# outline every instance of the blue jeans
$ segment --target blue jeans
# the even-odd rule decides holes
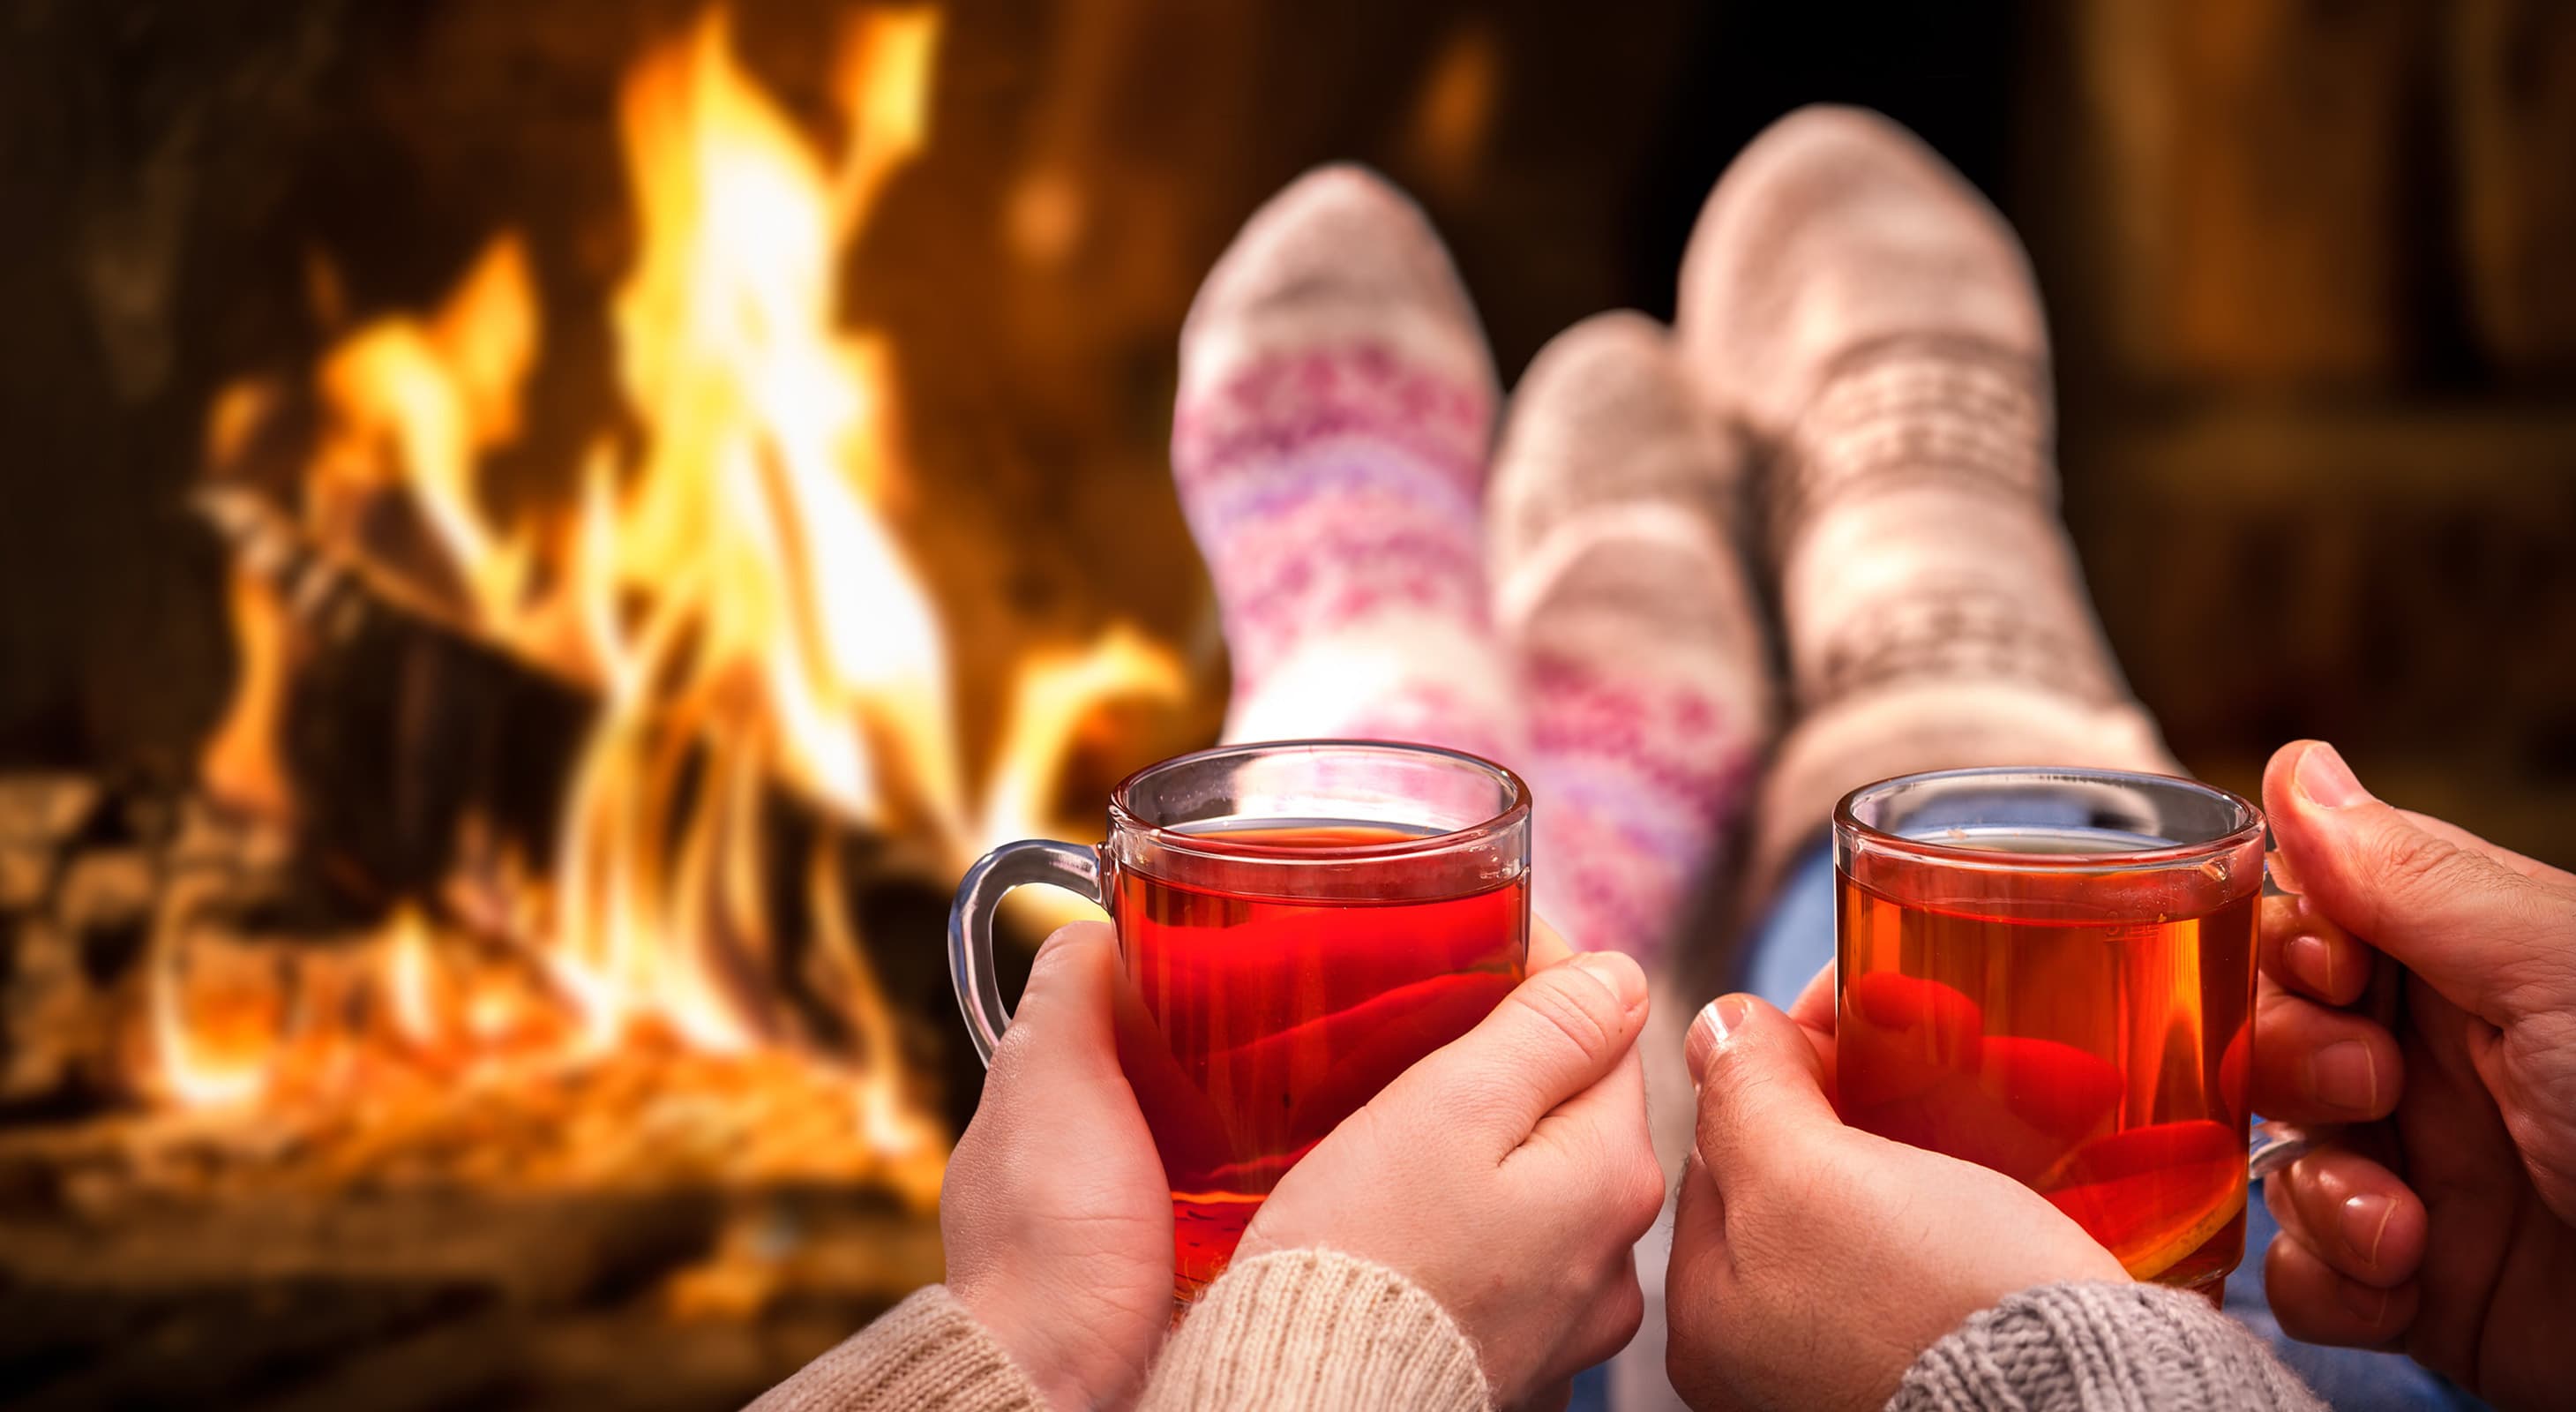
[[[2289,1339],[2275,1322],[2262,1291],[2262,1254],[2280,1230],[2259,1198],[2249,1205],[2246,1259],[2226,1282],[2224,1310],[2263,1337],[2281,1361],[2299,1373],[2322,1399],[2343,1412],[2423,1412],[2484,1408],[2484,1403],[2401,1355],[2314,1346]],[[1818,970],[1835,960],[1834,878],[1829,845],[1821,840],[1794,864],[1764,920],[1747,939],[1733,986],[1786,1007]]]

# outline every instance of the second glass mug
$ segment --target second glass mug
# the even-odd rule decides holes
[[[1433,747],[1354,741],[1294,741],[1230,746],[1179,757],[1140,771],[1111,792],[1107,841],[1096,848],[1043,840],[1004,844],[968,871],[954,900],[948,937],[952,977],[970,1035],[987,1064],[1009,1021],[991,960],[994,911],[1011,888],[1039,883],[1068,889],[1106,908],[1116,927],[1122,964],[1116,1021],[1119,1055],[1166,1170],[1175,1212],[1175,1297],[1187,1300],[1221,1271],[1263,1198],[1297,1159],[1413,1062],[1471,1029],[1520,981],[1527,963],[1530,798],[1521,780],[1496,764]]]
[[[1843,799],[1832,822],[1837,891],[1837,1045],[1841,1114],[1854,1126],[1997,1169],[2033,1187],[2114,1253],[2133,1277],[2214,1293],[2242,1258],[2248,1183],[2306,1149],[2304,1135],[2270,1125],[2249,1164],[2251,1045],[2259,898],[2266,889],[2263,817],[2251,802],[2184,778],[2089,769],[1987,768],[1914,774],[1866,786]]]

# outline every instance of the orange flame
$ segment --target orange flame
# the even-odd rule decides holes
[[[228,573],[227,605],[241,665],[235,695],[201,755],[201,775],[210,796],[231,806],[273,818],[287,818],[291,809],[291,788],[278,756],[277,725],[283,714],[289,667],[290,628],[286,607],[265,577],[237,564]]]
[[[172,947],[166,943],[155,950],[148,996],[149,1031],[163,1089],[180,1104],[191,1107],[229,1107],[249,1102],[267,1091],[273,1077],[274,1042],[280,1027],[254,1005],[190,1005],[190,981]]]
[[[576,1015],[580,1050],[600,1052],[642,1027],[719,1055],[778,1043],[795,1030],[766,978],[776,973],[765,792],[782,785],[839,817],[907,831],[951,876],[993,841],[1047,831],[1056,780],[1094,708],[1115,697],[1180,700],[1185,678],[1173,653],[1126,630],[1023,663],[983,779],[969,780],[939,612],[880,508],[900,476],[891,350],[879,335],[840,327],[842,258],[898,169],[925,146],[939,16],[917,9],[872,12],[855,25],[836,75],[848,140],[830,161],[739,67],[721,9],[636,64],[620,93],[619,130],[639,214],[639,255],[612,304],[619,386],[640,436],[599,435],[583,462],[576,506],[496,523],[479,480],[489,452],[517,435],[522,388],[542,343],[538,299],[519,237],[498,235],[434,315],[385,317],[356,330],[326,357],[315,380],[327,427],[305,476],[307,529],[415,602],[598,694],[601,710],[574,768],[548,874],[524,882],[532,903],[513,923]],[[904,1094],[889,1015],[850,915],[836,853],[823,844],[804,863],[819,952],[849,1024],[857,1122],[887,1152],[922,1148],[932,1131]],[[426,923],[405,912],[388,935],[383,983],[392,1026],[408,1044],[475,1044],[508,1028],[491,993],[444,994]],[[246,594],[235,607],[252,672],[204,763],[209,774],[258,779],[256,746],[276,730],[279,670],[258,644],[264,605]],[[176,1005],[162,1005],[165,1066],[181,1098],[236,1097],[261,1083],[198,1055]],[[390,499],[421,528],[403,547],[378,543]]]
[[[307,518],[319,540],[366,554],[356,518],[390,486],[405,492],[444,555],[444,566],[461,578],[462,600],[445,604],[478,628],[506,629],[515,616],[531,568],[532,546],[524,534],[505,537],[489,525],[477,501],[476,466],[480,454],[516,436],[518,390],[536,349],[538,321],[524,251],[515,235],[493,240],[439,313],[426,323],[398,315],[363,327],[329,355],[318,373],[319,393],[334,413],[307,477]]]

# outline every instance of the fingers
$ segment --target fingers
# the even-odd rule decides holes
[[[2265,896],[2261,902],[2258,954],[2262,971],[2286,988],[2333,1006],[2349,1006],[2361,998],[2371,978],[2374,952],[2325,915],[2302,893]]]
[[[1572,949],[1559,932],[1545,920],[1533,917],[1529,939],[1526,971],[1533,973],[1554,965],[1572,955]]]
[[[2329,1147],[2309,1155],[2265,1181],[2265,1202],[2297,1240],[2339,1275],[2379,1289],[2393,1289],[2414,1279],[2425,1252],[2429,1216],[2417,1195],[2383,1165],[2348,1150]]]
[[[1116,977],[1118,956],[1114,929],[1106,923],[1085,920],[1057,929],[1041,946],[1033,962],[1029,979],[993,1059],[991,1083],[1013,1084],[1022,1070],[1089,1077],[1103,1066],[1116,1070],[1110,991]]]
[[[2479,840],[2474,848],[2420,827],[2414,819],[2367,794],[2334,748],[2321,742],[2295,742],[2275,754],[2266,772],[2263,797],[2281,850],[2316,908],[2472,1008],[2486,1013],[2537,965],[2576,941],[2576,908],[2489,854]]]
[[[1569,1146],[1597,1142],[1608,1136],[1645,1142],[1646,1106],[1642,1060],[1634,1048],[1598,1082],[1560,1103],[1533,1127],[1532,1140],[1558,1141]],[[1660,1205],[1660,1167],[1653,1182]]]
[[[2383,1347],[2397,1340],[2413,1322],[2421,1302],[2414,1278],[2426,1251],[2427,1215],[2419,1198],[2386,1167],[2349,1150],[2330,1148],[2313,1153],[2265,1181],[2265,1202],[2284,1230],[2266,1255],[2266,1293],[2285,1332],[2310,1342],[2359,1347]]]
[[[2377,1349],[2395,1344],[2414,1320],[2420,1304],[2419,1288],[2411,1282],[2389,1290],[2341,1276],[2307,1245],[2286,1235],[2270,1244],[2265,1261],[2266,1296],[2283,1331],[2301,1342]]]
[[[1804,986],[1787,1011],[1790,1018],[1803,1027],[1830,1033],[1834,1027],[1836,1008],[1836,963],[1828,962]]]
[[[1744,1166],[1782,1152],[1797,1129],[1822,1124],[1840,1126],[1825,1094],[1820,1060],[1805,1031],[1774,1007],[1750,995],[1728,995],[1705,1007],[1690,1027],[1685,1046],[1686,1061],[1700,1085],[1695,1149],[1721,1191]]]
[[[1648,1009],[1647,979],[1634,961],[1618,953],[1586,952],[1533,973],[1471,1031],[1409,1069],[1382,1093],[1380,1106],[1420,1115],[1422,1132],[1452,1131],[1481,1141],[1497,1157],[1518,1147],[1549,1112],[1607,1077],[1631,1051]]]
[[[2251,1083],[2253,1111],[2294,1122],[2356,1122],[2383,1118],[2393,1109],[2403,1083],[2403,1061],[2395,1038],[2385,1029],[2360,1016],[2327,1007],[2287,991],[2267,975],[2258,980]]]
[[[1821,1086],[1829,1102],[1838,1102],[1837,993],[1837,972],[1835,963],[1829,962],[1804,986],[1786,1014],[1804,1031],[1819,1060]]]
[[[1604,1079],[1561,1104],[1538,1123],[1526,1145],[1506,1160],[1515,1161],[1532,1151],[1549,1151],[1567,1165],[1538,1172],[1538,1181],[1582,1184],[1601,1228],[1614,1233],[1623,1249],[1644,1235],[1660,1214],[1665,1196],[1662,1171],[1649,1136],[1642,1060],[1633,1048]]]

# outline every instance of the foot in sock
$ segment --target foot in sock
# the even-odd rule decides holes
[[[1809,108],[1779,121],[1736,158],[1711,196],[1684,257],[1677,331],[1685,359],[1709,404],[1747,426],[1771,457],[1762,486],[1765,556],[1779,580],[1779,604],[1797,716],[1762,791],[1749,878],[1756,896],[1850,787],[1909,770],[2015,763],[2083,764],[2164,771],[2176,769],[2145,712],[2131,699],[2100,631],[2058,511],[2045,322],[2024,254],[2003,219],[1955,171],[1893,122],[1855,109]]]
[[[1767,741],[1772,715],[1768,647],[1739,543],[1745,452],[1736,434],[1703,411],[1661,326],[1638,314],[1593,317],[1560,335],[1538,355],[1516,389],[1496,460],[1488,521],[1497,624],[1518,660],[1529,714],[1531,752],[1526,766],[1538,800],[1536,908],[1585,949],[1616,947],[1650,959],[1668,944],[1696,882],[1720,857]]]
[[[1183,330],[1172,461],[1181,504],[1210,571],[1235,673],[1225,734],[1235,740],[1336,735],[1425,741],[1513,763],[1522,753],[1521,709],[1508,660],[1492,632],[1482,560],[1482,500],[1496,395],[1491,360],[1473,309],[1438,238],[1410,200],[1362,169],[1339,165],[1309,173],[1257,211],[1202,286]]]

